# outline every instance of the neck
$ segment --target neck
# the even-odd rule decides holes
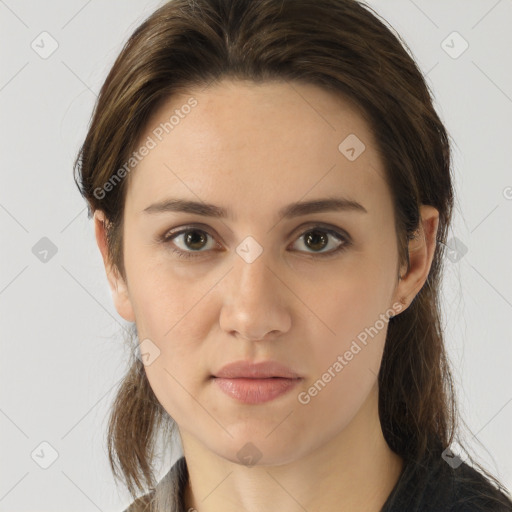
[[[285,512],[303,512],[307,510],[366,512],[379,512],[398,480],[403,469],[403,460],[391,450],[384,439],[378,415],[378,388],[376,384],[364,404],[347,427],[318,448],[303,457],[294,459],[281,465],[263,466],[257,464],[251,467],[235,463],[209,450],[185,432],[180,432],[189,475],[189,481],[184,494],[186,510],[194,509],[200,512],[232,512],[236,511],[259,512],[275,509]]]

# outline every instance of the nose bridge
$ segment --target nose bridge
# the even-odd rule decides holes
[[[238,258],[235,259],[234,278],[236,291],[239,299],[250,301],[255,301],[256,305],[264,303],[269,304],[272,299],[271,296],[277,297],[275,293],[269,293],[276,290],[276,278],[269,268],[270,260],[271,256],[270,251],[266,249],[251,237],[247,237],[236,249]]]
[[[234,262],[234,266],[229,276],[229,290],[222,306],[221,322],[224,329],[230,332],[236,331],[245,338],[262,339],[268,332],[289,330],[290,324],[290,317],[282,302],[282,292],[279,280],[271,269],[271,251],[267,251],[253,239],[246,239],[236,249],[237,254]]]

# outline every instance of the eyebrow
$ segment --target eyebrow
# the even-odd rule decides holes
[[[368,213],[365,207],[359,203],[350,199],[339,197],[333,198],[325,198],[302,202],[298,202],[287,205],[279,210],[278,217],[288,219],[310,214],[331,211],[350,211],[362,213]],[[151,214],[169,212],[180,212],[216,218],[226,218],[232,215],[230,211],[222,207],[207,203],[189,200],[169,198],[159,202],[152,204],[142,211]]]

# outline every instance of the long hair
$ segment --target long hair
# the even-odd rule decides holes
[[[399,263],[408,264],[407,244],[420,226],[419,205],[433,205],[439,212],[437,243],[427,281],[406,310],[390,320],[379,376],[379,414],[385,439],[391,449],[406,460],[417,460],[452,446],[459,424],[453,381],[444,344],[439,295],[445,244],[454,202],[451,171],[451,152],[448,134],[433,106],[432,94],[406,43],[368,6],[356,0],[170,0],[147,18],[128,39],[102,86],[85,140],[74,163],[75,181],[88,205],[89,219],[97,208],[105,212],[107,220],[107,247],[115,269],[126,279],[123,261],[123,213],[129,174],[125,167],[146,129],[149,117],[173,94],[228,78],[261,82],[273,80],[314,84],[353,103],[372,128],[393,200]],[[129,370],[120,384],[110,415],[108,434],[109,459],[115,477],[121,479],[133,497],[156,487],[153,469],[155,440],[160,432],[173,432],[175,424],[156,398],[147,380],[143,364],[132,352]],[[504,486],[481,466],[475,463],[502,490]],[[123,179],[112,180],[124,168]]]

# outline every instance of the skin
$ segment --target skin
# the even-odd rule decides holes
[[[103,212],[95,212],[95,231],[117,311],[127,321],[136,322],[140,341],[149,338],[161,353],[145,370],[155,395],[178,425],[191,480],[185,494],[186,505],[202,512],[224,511],[379,511],[400,476],[404,462],[386,445],[378,415],[378,377],[388,322],[308,404],[299,403],[298,393],[307,391],[366,328],[375,325],[380,315],[394,307],[404,310],[425,283],[434,254],[439,212],[431,206],[421,206],[422,222],[418,237],[409,244],[410,269],[399,266],[393,206],[383,167],[368,123],[349,102],[313,85],[279,82],[255,83],[225,80],[215,85],[171,98],[151,119],[141,141],[193,95],[199,103],[132,171],[126,199],[124,237],[126,283],[113,268],[106,250]],[[230,361],[271,359],[284,363],[303,377],[296,389],[269,402],[256,405],[243,404],[220,392],[209,376]],[[280,221],[277,211],[289,203],[333,196],[344,196],[361,203],[368,212],[330,211]],[[169,250],[173,242],[161,243],[155,241],[160,234],[195,223],[209,234],[198,257],[188,260],[180,259]],[[178,212],[144,213],[145,207],[169,197],[198,200],[231,209],[232,217],[220,219]],[[349,233],[352,243],[331,257],[323,258],[317,253],[333,251],[339,244],[333,236],[326,247],[308,243],[304,233],[319,222]],[[349,161],[337,148],[349,134],[356,134],[367,148],[355,161]],[[236,253],[237,246],[250,234],[263,249],[261,255],[250,264]],[[262,455],[255,465],[246,466],[236,453],[250,441]],[[187,246],[183,235],[174,240],[174,247],[197,252],[201,245]]]

